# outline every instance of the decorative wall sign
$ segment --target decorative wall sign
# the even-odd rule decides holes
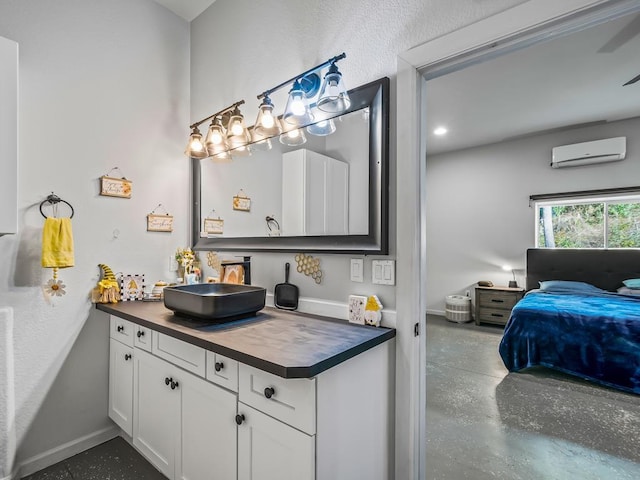
[[[143,300],[144,292],[144,274],[140,275],[136,274],[134,275],[122,275],[120,279],[121,301],[134,301]]]
[[[120,178],[108,176],[115,170],[119,171],[119,167],[115,167],[106,174],[100,177],[101,184],[100,195],[107,196],[125,198],[131,198],[132,190],[132,181],[128,180],[123,176]]]
[[[350,295],[348,304],[349,308],[349,322],[363,325],[365,324],[365,320],[364,316],[365,312],[365,308],[367,300],[367,296]]]
[[[223,234],[224,220],[220,218],[204,218],[204,231],[208,234]]]
[[[165,210],[166,213],[162,215],[155,213],[158,208],[164,208],[160,203],[151,213],[147,215],[147,231],[160,232],[173,232],[173,216],[169,215]]]
[[[241,189],[236,196],[233,197],[233,210],[245,211],[249,212],[251,205],[251,198],[246,195],[242,189]]]

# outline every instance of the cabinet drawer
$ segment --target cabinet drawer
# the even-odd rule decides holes
[[[480,307],[487,307],[495,309],[503,309],[510,310],[514,307],[517,302],[519,298],[518,296],[510,293],[498,292],[482,292],[480,295]]]
[[[243,364],[239,364],[239,400],[269,415],[311,435],[315,435],[316,429],[315,421],[316,413],[316,384],[315,379],[285,379]]]
[[[206,378],[210,381],[234,392],[238,392],[238,362],[229,358],[207,350],[206,355]]]
[[[506,324],[510,316],[511,310],[498,309],[482,307],[479,310],[479,321],[482,322],[504,324]]]
[[[151,352],[152,348],[152,331],[145,327],[139,325],[135,325],[134,346],[140,348],[149,352]]]
[[[204,349],[166,335],[154,331],[152,334],[152,353],[178,366],[203,377],[205,376],[205,351]]]
[[[134,324],[131,322],[112,315],[110,317],[110,337],[119,341],[128,346],[133,347],[134,343]]]

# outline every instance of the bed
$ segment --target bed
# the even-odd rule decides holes
[[[615,293],[627,279],[640,279],[640,250],[571,250],[529,249],[527,253],[527,295],[514,307],[498,349],[508,371],[516,371],[535,366],[544,366],[625,391],[640,394],[640,295]]]

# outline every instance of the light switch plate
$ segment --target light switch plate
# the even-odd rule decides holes
[[[352,282],[357,282],[362,283],[364,280],[363,269],[364,271],[364,259],[352,258],[350,264],[350,278]]]
[[[395,261],[391,260],[372,260],[372,284],[389,285],[395,285]]]

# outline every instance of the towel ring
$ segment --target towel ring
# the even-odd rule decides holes
[[[69,218],[73,218],[74,214],[74,209],[70,203],[62,199],[56,195],[52,192],[39,206],[40,212],[44,218],[48,218],[43,211],[43,206],[48,203],[48,204],[55,205],[61,202],[67,205],[71,210],[71,214]]]

